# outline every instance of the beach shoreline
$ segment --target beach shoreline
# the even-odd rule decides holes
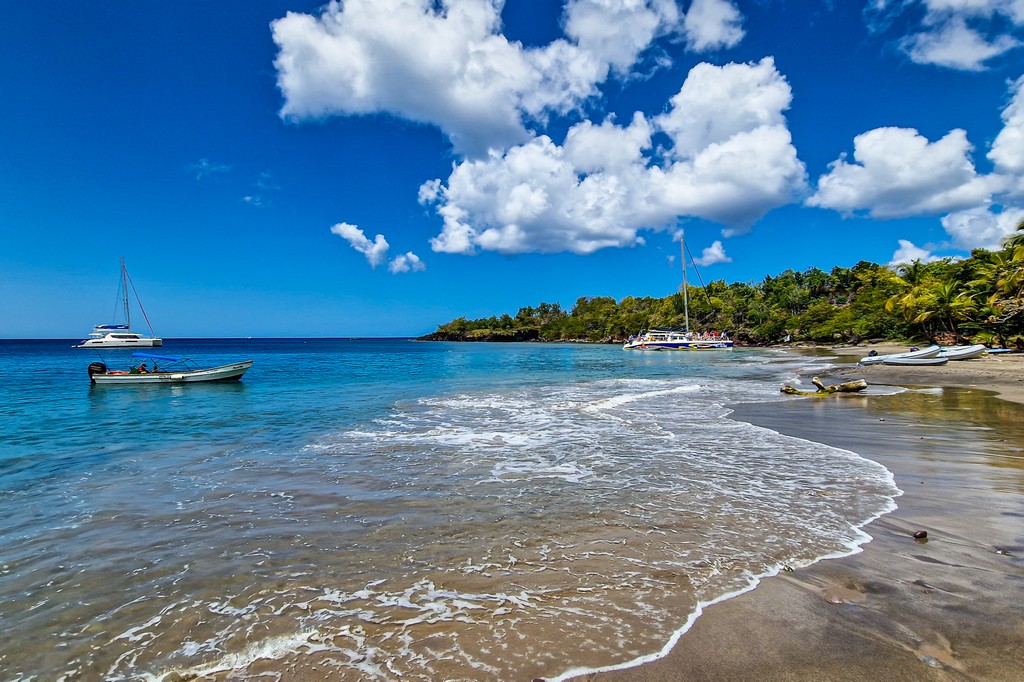
[[[934,367],[857,366],[855,360],[868,352],[862,347],[829,349],[841,362],[820,376],[827,384],[862,377],[872,386],[940,387],[888,395],[838,395],[827,398],[798,398],[783,403],[734,405],[732,417],[789,435],[851,450],[888,467],[904,494],[895,500],[899,508],[862,528],[873,538],[856,553],[762,579],[756,589],[707,608],[664,658],[631,669],[582,675],[579,679],[607,682],[667,682],[703,680],[1023,680],[1021,649],[1024,638],[1024,608],[1020,604],[1024,570],[1024,355],[1006,354]],[[879,354],[907,348],[878,346]],[[914,539],[915,532],[924,530],[928,540]]]

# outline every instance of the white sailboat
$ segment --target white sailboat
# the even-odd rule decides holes
[[[654,328],[642,331],[636,335],[630,337],[622,347],[626,350],[721,350],[733,348],[733,342],[725,332],[692,332],[689,327],[687,269],[687,253],[682,236],[680,236],[682,263],[682,289],[684,305],[684,328]]]
[[[156,347],[162,346],[162,339],[157,337],[142,305],[125,265],[123,256],[121,260],[121,272],[120,293],[125,319],[125,324],[100,324],[95,326],[87,339],[76,345],[72,348],[123,348]],[[134,295],[137,303],[150,332],[150,336],[145,336],[131,330],[131,313],[129,301],[129,287]]]

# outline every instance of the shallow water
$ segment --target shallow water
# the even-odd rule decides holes
[[[885,468],[851,453],[731,420],[725,405],[738,400],[778,401],[778,385],[811,359],[753,350],[712,353],[630,353],[613,346],[517,344],[454,344],[367,340],[168,341],[161,353],[190,355],[210,365],[251,357],[255,364],[240,384],[90,388],[84,369],[96,354],[68,348],[69,342],[0,342],[0,371],[24,378],[0,387],[0,548],[0,612],[6,640],[0,666],[12,679],[179,679],[178,675],[303,679],[315,674],[341,680],[525,679],[566,675],[570,669],[620,665],[658,652],[705,602],[749,587],[758,576],[850,550],[865,539],[858,526],[892,507],[897,490]]]

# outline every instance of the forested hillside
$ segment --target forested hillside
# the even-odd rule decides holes
[[[1024,281],[1024,222],[1000,251],[975,250],[968,259],[916,262],[894,268],[863,261],[850,268],[836,267],[827,272],[814,267],[801,272],[789,270],[755,283],[709,282],[705,288],[689,286],[690,329],[727,331],[740,344],[765,345],[791,340],[825,343],[856,342],[867,339],[936,340],[946,343],[966,340],[996,345],[1024,345],[1024,316],[1022,312],[1022,285]],[[684,325],[684,302],[682,292],[661,298],[580,297],[568,312],[557,303],[523,307],[516,314],[473,320],[460,318],[439,326],[436,332],[422,338],[428,340],[484,341],[562,341],[619,342],[644,328]]]

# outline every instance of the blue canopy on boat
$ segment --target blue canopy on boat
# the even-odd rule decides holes
[[[141,352],[133,352],[131,357],[140,358],[157,360],[172,361],[180,361],[184,358],[173,357],[153,354]]]

